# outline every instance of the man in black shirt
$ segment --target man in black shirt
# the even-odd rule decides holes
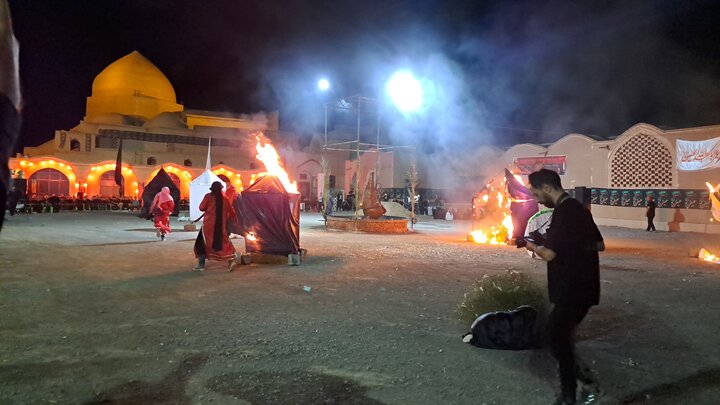
[[[653,196],[647,196],[646,215],[648,224],[646,230],[646,231],[650,231],[655,232],[656,230],[653,221],[655,214],[656,203],[654,201]]]
[[[531,192],[536,200],[547,207],[554,208],[551,223],[542,246],[532,242],[527,242],[527,249],[533,252],[547,262],[549,299],[554,305],[548,319],[547,332],[548,342],[559,365],[562,394],[554,404],[576,404],[577,378],[586,383],[590,376],[585,370],[579,370],[574,351],[574,331],[587,313],[590,307],[599,303],[600,288],[598,251],[604,250],[603,239],[589,212],[576,200],[572,198],[563,190],[559,175],[552,170],[542,169],[530,174],[529,179]]]

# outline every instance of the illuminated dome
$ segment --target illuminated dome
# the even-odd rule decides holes
[[[92,95],[87,100],[86,119],[96,116],[115,113],[125,115],[141,117],[148,119],[164,112],[182,111],[183,107],[177,103],[174,89],[165,75],[153,64],[138,52],[134,51],[106,67],[95,79],[92,86]]]

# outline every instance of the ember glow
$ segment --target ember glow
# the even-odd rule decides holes
[[[720,257],[712,254],[707,250],[705,248],[701,248],[699,252],[698,257],[699,258],[706,261],[718,264],[720,264]]]
[[[257,154],[257,159],[261,161],[265,166],[266,172],[277,177],[281,182],[288,193],[299,193],[296,182],[291,182],[288,175],[283,166],[277,151],[270,143],[265,143],[262,133],[258,136],[256,136],[257,142],[256,146]]]
[[[714,219],[720,220],[720,218],[717,218],[718,214],[718,206],[720,205],[720,201],[718,200],[718,196],[720,189],[720,185],[714,186],[708,182],[705,183],[708,188],[710,192],[709,196],[711,204],[711,211]],[[720,256],[717,256],[711,253],[705,248],[701,248],[698,255],[698,258],[713,263],[720,264]]]

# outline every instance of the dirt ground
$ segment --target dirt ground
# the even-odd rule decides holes
[[[210,262],[206,273],[190,272],[195,262],[191,249],[195,233],[181,231],[183,223],[173,221],[174,232],[166,243],[157,241],[150,223],[125,212],[54,213],[10,217],[0,236],[0,404],[28,404],[549,404],[559,389],[553,361],[545,351],[515,352],[484,350],[462,343],[461,337],[470,326],[459,321],[454,310],[472,283],[484,275],[512,270],[526,272],[545,285],[545,265],[515,247],[474,245],[464,240],[470,225],[468,221],[422,221],[414,234],[389,236],[326,231],[318,214],[302,214],[301,244],[309,253],[301,266],[252,264],[227,274],[222,264]],[[712,404],[720,397],[720,266],[689,257],[688,252],[704,246],[720,252],[720,236],[601,227],[609,249],[601,255],[602,303],[592,309],[578,331],[578,352],[597,371],[604,394],[602,403]]]

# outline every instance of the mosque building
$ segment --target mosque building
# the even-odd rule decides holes
[[[177,102],[173,86],[159,69],[135,50],[106,67],[93,81],[91,96],[87,98],[85,118],[75,127],[68,130],[56,130],[54,139],[35,147],[26,147],[22,155],[10,160],[10,167],[15,175],[26,178],[28,195],[55,195],[75,196],[78,192],[88,196],[120,196],[120,191],[114,180],[114,172],[119,143],[122,137],[122,171],[125,187],[121,195],[133,198],[141,194],[143,185],[149,182],[161,167],[166,170],[181,191],[182,197],[188,197],[188,183],[205,169],[209,141],[212,145],[212,170],[224,180],[241,187],[258,171],[254,157],[256,140],[250,133],[261,130],[271,139],[278,134],[278,112],[252,116],[207,111],[187,110]]]

